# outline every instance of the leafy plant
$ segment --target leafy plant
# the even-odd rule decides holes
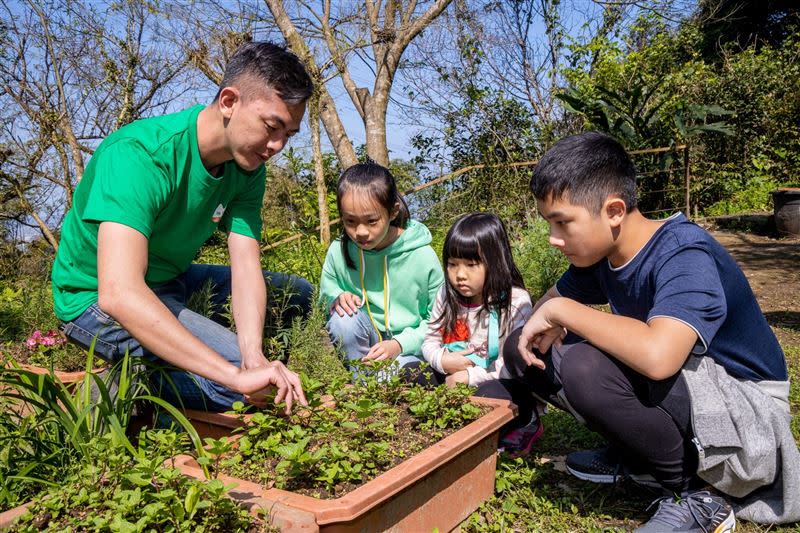
[[[58,479],[65,465],[71,464],[75,459],[74,449],[60,445],[67,438],[57,425],[50,424],[31,413],[25,413],[18,403],[5,396],[0,396],[0,512],[25,502],[45,487],[53,484],[52,480]]]
[[[24,306],[24,302],[22,298],[22,290],[7,284],[0,282],[0,337],[5,338],[15,338],[19,335],[21,314]]]
[[[167,531],[182,532],[225,531],[273,531],[263,520],[257,520],[225,495],[229,488],[218,480],[204,482],[182,475],[179,470],[165,463],[166,458],[174,455],[179,448],[177,434],[170,432],[149,432],[147,445],[132,454],[110,434],[93,438],[88,442],[86,460],[73,469],[62,485],[40,496],[15,525],[19,531],[62,531],[66,530],[117,531]]]
[[[128,355],[108,371],[105,379],[93,373],[93,346],[86,358],[86,374],[80,388],[71,391],[52,373],[36,374],[13,365],[0,369],[0,401],[9,408],[4,411],[2,422],[3,456],[1,464],[6,488],[21,484],[26,493],[33,493],[60,476],[51,474],[90,457],[92,442],[102,436],[135,455],[136,449],[127,435],[134,404],[148,402],[168,412],[186,431],[200,456],[206,455],[197,432],[180,411],[160,398],[150,395],[147,386],[147,370],[134,371]],[[3,500],[9,504],[16,502],[9,489],[3,491]],[[26,431],[15,431],[13,427],[24,428]]]
[[[255,412],[246,422],[235,453],[228,454],[218,464],[219,470],[231,475],[257,482],[269,487],[285,488],[320,497],[337,497],[358,486],[480,416],[481,408],[469,402],[470,389],[466,387],[426,389],[409,384],[398,377],[387,376],[388,365],[380,364],[370,372],[363,372],[355,385],[344,385],[344,380],[338,381],[325,392],[321,382],[304,378],[304,386],[309,402],[308,408],[300,408],[289,417],[266,411]],[[244,405],[235,405],[237,412],[243,412]],[[210,460],[204,459],[203,464],[210,465]]]

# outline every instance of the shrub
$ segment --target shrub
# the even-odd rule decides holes
[[[345,368],[342,355],[332,344],[325,328],[328,315],[323,305],[318,303],[312,309],[311,313],[306,321],[296,318],[293,323],[289,334],[288,347],[289,358],[288,365],[290,369],[300,374],[304,374],[313,380],[329,383],[338,379],[346,379],[350,376]]]
[[[533,220],[529,220],[527,227],[520,230],[512,238],[512,245],[515,261],[522,274],[524,281],[534,303],[550,288],[552,287],[569,265],[565,256],[549,244],[549,228],[546,221],[538,217]]]
[[[219,479],[204,482],[183,476],[178,469],[164,464],[165,460],[177,452],[178,435],[165,432],[148,432],[149,445],[132,455],[112,439],[102,436],[92,440],[88,460],[73,469],[62,485],[54,488],[38,498],[16,525],[18,531],[173,531],[177,532],[214,531],[270,531],[268,524],[258,521],[226,496],[227,488]]]

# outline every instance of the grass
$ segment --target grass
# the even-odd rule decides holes
[[[653,511],[646,511],[649,504],[659,495],[630,482],[623,482],[615,486],[599,485],[578,480],[563,470],[563,456],[573,450],[598,447],[603,444],[603,438],[588,430],[564,412],[552,409],[543,418],[546,432],[528,457],[514,460],[500,456],[498,463],[495,495],[461,525],[464,532],[549,532],[582,531],[588,532],[629,531],[644,523]],[[800,444],[800,335],[782,337],[792,339],[783,343],[791,380],[790,399],[793,435]],[[779,527],[737,522],[737,532],[750,533],[777,533],[800,532],[800,524]]]
[[[529,457],[513,460],[502,456],[498,461],[495,495],[462,524],[462,532],[502,532],[629,531],[649,519],[647,507],[658,495],[629,482],[623,482],[616,486],[598,485],[580,481],[566,473],[563,467],[563,457],[572,450],[597,447],[603,444],[602,437],[586,429],[565,413],[553,409],[543,418],[547,430]],[[307,323],[296,322],[284,330],[290,349],[289,367],[323,381],[330,381],[335,376],[346,375],[341,359],[323,333],[325,318],[324,310],[316,309]],[[563,260],[546,242],[546,225],[540,222],[529,225],[513,237],[515,258],[534,300],[551,285],[564,266]],[[22,340],[32,327],[46,328],[45,315],[52,316],[51,300],[45,288],[37,286],[26,288],[2,285],[0,289],[0,337]],[[795,439],[800,443],[800,331],[796,328],[776,328],[786,354],[791,383],[790,400],[793,417],[791,426]],[[740,522],[736,530],[747,533],[766,532],[800,532],[800,526],[772,527]],[[206,293],[198,296],[196,302],[202,313],[204,303],[211,296]],[[440,249],[443,234],[434,231],[437,253]],[[295,271],[290,264],[276,270]]]

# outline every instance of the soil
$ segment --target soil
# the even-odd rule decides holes
[[[397,417],[392,423],[395,427],[395,437],[390,439],[378,439],[368,436],[369,432],[367,428],[376,424],[387,424],[386,414],[378,414],[368,418],[355,421],[360,428],[356,431],[362,434],[362,445],[367,442],[389,442],[392,453],[387,462],[372,470],[365,469],[360,480],[349,482],[342,482],[332,487],[327,487],[325,483],[302,474],[295,475],[279,474],[277,467],[281,457],[264,457],[263,452],[256,452],[252,455],[248,454],[241,454],[239,459],[230,466],[223,461],[219,471],[235,478],[244,479],[261,485],[266,489],[277,487],[300,494],[320,499],[335,499],[343,496],[393,468],[414,455],[432,446],[472,422],[467,421],[457,427],[437,428],[421,431],[419,427],[420,421],[407,412],[408,403],[401,401],[392,408]],[[312,454],[322,446],[335,444],[341,449],[347,449],[348,442],[336,442],[336,435],[315,434],[309,444],[307,452]],[[475,419],[489,412],[492,408],[485,406],[478,406],[480,412]],[[278,485],[274,482],[279,479],[283,479],[283,485]]]
[[[744,232],[712,231],[712,235],[729,251],[745,273],[763,312],[783,346],[791,345],[796,346],[800,345],[800,238],[776,238]]]

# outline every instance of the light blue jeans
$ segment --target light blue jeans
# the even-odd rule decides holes
[[[360,310],[351,316],[346,314],[340,317],[334,310],[326,325],[332,342],[339,346],[348,359],[352,361],[361,360],[369,351],[371,347],[381,341],[365,310]],[[395,360],[401,368],[410,363],[418,363],[422,360],[421,356],[410,354],[401,354]],[[387,340],[392,338],[391,333],[381,332],[382,339]],[[353,374],[355,378],[357,374],[354,370]]]
[[[94,354],[112,363],[119,361],[127,351],[133,357],[142,357],[152,363],[162,366],[164,372],[154,372],[152,382],[155,392],[176,405],[188,408],[216,411],[228,411],[234,401],[243,401],[243,396],[213,381],[166,364],[156,355],[146,349],[117,322],[95,303],[73,320],[62,325],[65,335],[72,341],[88,349],[91,343],[95,342]],[[158,297],[186,329],[225,359],[238,367],[241,360],[237,337],[228,327],[223,312],[231,292],[231,267],[220,265],[192,265],[183,275],[152,289]],[[270,297],[281,291],[286,291],[289,303],[283,320],[289,325],[293,316],[308,316],[313,288],[305,279],[290,275],[264,271]],[[210,300],[212,315],[209,319],[187,308],[189,297],[209,282],[212,286],[213,295]]]

